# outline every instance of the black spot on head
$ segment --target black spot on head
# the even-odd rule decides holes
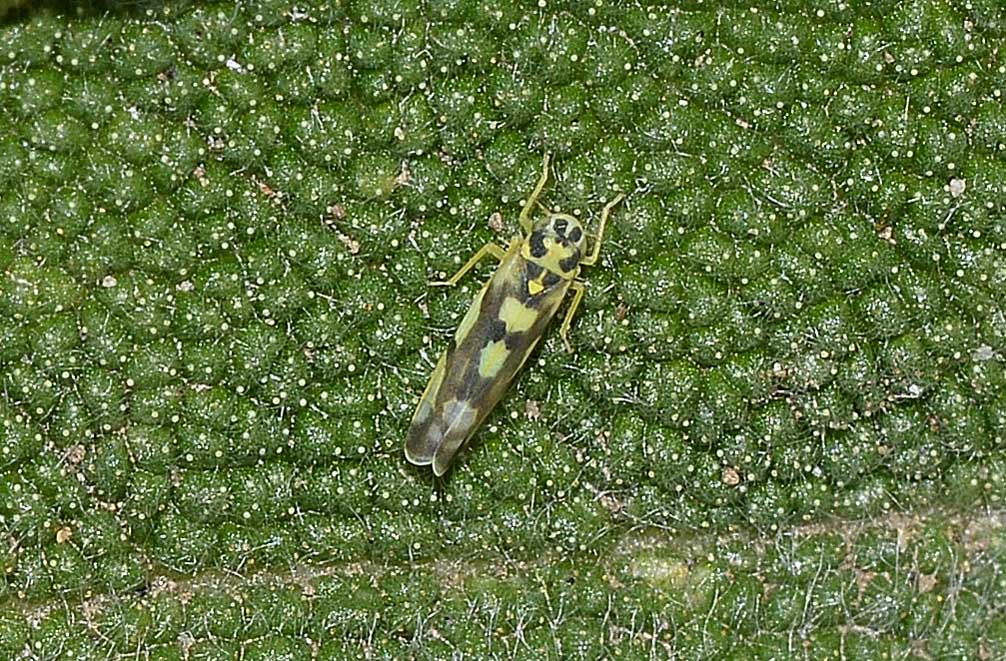
[[[577,243],[581,240],[582,236],[582,231],[580,227],[574,227],[570,233],[569,238],[573,243]]]
[[[568,221],[563,218],[557,218],[553,223],[553,228],[556,233],[561,236],[564,236],[568,225]]]
[[[497,319],[491,323],[489,332],[490,338],[494,343],[504,339],[506,336],[506,324],[504,321]]]
[[[562,270],[567,273],[572,271],[577,265],[580,258],[579,251],[575,251],[564,259],[560,260],[559,265]]]
[[[530,254],[534,257],[539,258],[544,257],[547,252],[547,250],[544,244],[544,234],[540,231],[534,231],[529,238]]]
[[[547,288],[551,287],[557,284],[560,279],[559,275],[552,272],[549,272],[544,276],[543,281],[543,285]]]

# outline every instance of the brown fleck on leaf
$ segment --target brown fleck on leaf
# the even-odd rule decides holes
[[[723,483],[729,486],[735,486],[740,483],[740,475],[736,469],[728,466],[723,469],[722,478]]]
[[[937,575],[935,574],[919,574],[917,580],[917,591],[921,594],[927,593],[933,589],[938,582]]]
[[[66,457],[67,461],[73,464],[78,464],[82,462],[86,455],[86,448],[81,444],[77,444],[68,450]]]
[[[624,503],[613,495],[609,493],[604,493],[599,498],[600,503],[605,509],[614,514],[620,513],[625,507]]]
[[[56,532],[56,540],[57,544],[62,544],[67,542],[72,536],[72,529],[67,526],[61,526]]]
[[[876,572],[864,570],[858,568],[854,568],[858,592],[861,595],[867,590],[870,584],[877,575]]]
[[[411,180],[411,172],[408,167],[406,163],[403,162],[402,164],[400,173],[396,176],[395,183],[396,187],[401,186],[408,184]]]
[[[942,426],[940,418],[934,415],[927,416],[927,421],[932,432],[936,433],[940,431]]]
[[[266,197],[271,198],[275,197],[278,193],[273,189],[265,182],[260,181],[257,182],[259,189]]]
[[[344,205],[340,203],[337,203],[328,207],[329,216],[324,217],[322,221],[326,227],[334,232],[342,243],[347,247],[351,254],[355,255],[359,253],[361,246],[360,242],[345,234],[336,226],[335,221],[344,219],[347,214]]]
[[[360,243],[354,239],[340,232],[338,235],[340,240],[347,248],[351,254],[355,255],[360,252]]]
[[[495,232],[500,233],[504,230],[503,217],[502,213],[496,211],[491,214],[488,220],[489,227]]]
[[[529,420],[537,420],[541,418],[541,411],[538,402],[535,400],[527,400],[525,406],[525,411],[526,415]]]

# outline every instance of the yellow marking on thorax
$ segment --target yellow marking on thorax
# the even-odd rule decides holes
[[[511,333],[525,332],[531,328],[538,317],[538,313],[535,309],[527,307],[523,303],[516,299],[508,296],[501,305],[499,312],[499,319],[506,323],[506,332]]]
[[[536,263],[546,271],[554,273],[565,279],[573,279],[579,271],[578,265],[571,271],[564,270],[560,264],[564,260],[569,258],[575,252],[575,248],[556,243],[546,238],[546,253],[541,257],[535,257],[531,255],[529,242],[525,242],[521,249],[521,256],[526,260]]]
[[[479,373],[482,378],[487,379],[495,377],[501,370],[511,350],[506,347],[505,340],[500,340],[487,345],[480,351],[479,369]]]
[[[540,280],[535,279],[533,280],[529,280],[527,284],[529,294],[533,296],[537,295],[543,291],[544,287]]]

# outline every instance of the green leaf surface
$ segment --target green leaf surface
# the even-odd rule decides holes
[[[487,2],[437,0],[33,3],[0,0],[0,532],[0,649],[9,658],[229,659],[452,658],[998,658],[1006,656],[1003,501],[1006,494],[1006,125],[1005,10],[997,2],[753,3]],[[589,288],[566,354],[554,330],[444,480],[406,463],[401,449],[412,408],[488,265],[453,289],[434,287],[488,240],[508,241],[547,151],[555,156],[547,203],[594,224],[604,203],[622,192],[597,265],[584,273]]]

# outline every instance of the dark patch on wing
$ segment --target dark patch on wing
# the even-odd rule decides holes
[[[511,354],[507,359],[505,370],[516,375],[528,356],[533,352],[534,348],[542,338],[548,325],[554,317],[564,298],[565,285],[561,281],[558,287],[564,291],[551,290],[551,295],[540,295],[534,298],[526,304],[541,311],[538,317],[526,332],[509,334],[507,340],[507,348],[511,350]]]
[[[559,282],[560,278],[558,274],[551,272],[544,275],[543,282],[544,288],[549,288],[554,286]]]
[[[498,342],[506,337],[506,324],[503,320],[496,319],[490,323],[489,336],[493,342]]]
[[[527,276],[526,280],[533,280],[539,277],[544,269],[542,266],[535,262],[528,261],[526,264],[526,272],[525,270]]]

